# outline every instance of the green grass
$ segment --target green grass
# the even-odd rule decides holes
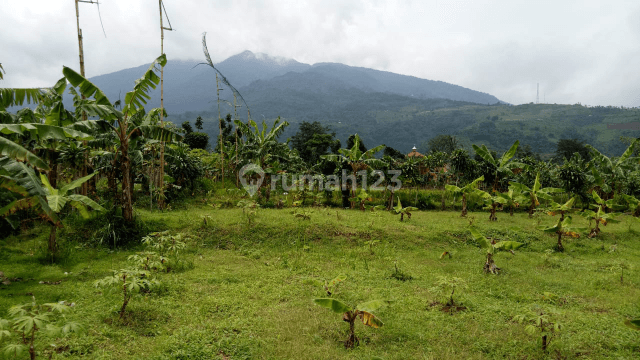
[[[38,343],[40,349],[55,344],[54,358],[141,359],[370,359],[375,356],[385,359],[480,359],[513,358],[623,359],[640,357],[640,334],[623,326],[624,320],[640,315],[640,279],[638,275],[640,255],[639,226],[628,218],[605,227],[599,239],[566,239],[564,253],[549,252],[556,240],[536,229],[538,224],[551,225],[557,218],[530,219],[524,214],[498,214],[498,222],[488,223],[488,213],[469,213],[476,227],[487,236],[524,242],[526,246],[513,254],[501,252],[494,257],[502,273],[496,276],[482,273],[485,252],[476,245],[467,230],[469,222],[456,212],[415,212],[410,221],[400,222],[399,217],[383,211],[378,216],[351,210],[314,209],[310,220],[295,219],[289,210],[259,210],[254,226],[248,227],[240,209],[215,210],[196,206],[164,213],[138,209],[138,218],[155,226],[191,236],[183,258],[194,262],[192,270],[159,275],[163,288],[130,302],[125,321],[118,321],[120,294],[93,287],[93,282],[127,265],[126,257],[142,249],[117,250],[87,248],[75,243],[63,243],[67,256],[52,266],[40,254],[49,230],[43,227],[0,242],[0,269],[7,277],[24,279],[0,288],[0,318],[11,305],[30,302],[32,293],[39,302],[68,301],[78,304],[68,316],[86,325],[86,332],[62,339],[42,338]],[[352,305],[372,299],[393,300],[392,304],[375,312],[386,324],[378,330],[355,324],[361,345],[350,351],[342,347],[349,328],[339,315],[311,303],[313,298],[327,296],[308,279],[329,280],[340,274],[348,275],[334,296]],[[540,351],[540,337],[527,334],[512,318],[538,306],[557,312],[553,318],[562,324],[563,330],[552,342],[549,356]],[[442,312],[433,303],[441,299],[432,288],[440,276],[455,276],[465,280],[469,288],[456,292],[456,298],[469,309],[453,314]],[[413,278],[404,282],[391,277],[396,262],[400,270]],[[563,300],[554,305],[542,299],[543,292],[553,292]],[[620,284],[620,271],[610,269],[622,262],[630,266]],[[204,227],[201,215],[210,215],[214,220]],[[365,241],[378,240],[371,253]],[[38,282],[63,280],[60,285],[46,285]],[[439,260],[442,251],[449,251],[453,257]],[[585,227],[584,219],[574,216],[574,223]]]

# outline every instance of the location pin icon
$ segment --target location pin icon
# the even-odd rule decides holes
[[[265,177],[265,172],[260,166],[253,163],[251,163],[244,166],[240,169],[239,174],[240,181],[244,188],[251,197],[253,197],[260,187]],[[260,175],[258,179],[251,179],[249,182],[244,176],[251,177],[256,175]]]

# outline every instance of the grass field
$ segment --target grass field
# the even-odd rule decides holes
[[[640,334],[624,326],[624,320],[640,316],[640,224],[625,216],[622,223],[606,225],[598,239],[566,239],[564,254],[551,251],[556,239],[537,230],[538,225],[550,225],[557,219],[545,215],[530,220],[525,214],[498,214],[499,221],[488,223],[488,213],[470,213],[466,220],[453,212],[415,212],[410,221],[400,222],[399,217],[386,212],[374,213],[320,208],[312,210],[310,221],[293,217],[290,210],[258,209],[254,224],[248,225],[241,209],[215,210],[198,206],[163,213],[138,210],[138,218],[154,230],[169,230],[189,236],[188,246],[180,256],[193,265],[182,271],[157,274],[162,285],[158,290],[132,300],[122,321],[117,317],[122,294],[93,287],[93,282],[110,274],[112,269],[128,267],[127,257],[143,248],[113,251],[64,242],[68,255],[58,264],[50,265],[39,255],[49,232],[44,226],[0,242],[0,269],[9,278],[20,279],[0,288],[0,318],[6,318],[9,306],[30,302],[32,294],[40,302],[74,301],[76,305],[68,316],[84,324],[85,332],[58,339],[44,337],[36,342],[43,358],[141,359],[533,359],[640,359]],[[355,323],[360,345],[350,351],[343,347],[349,325],[340,316],[314,304],[311,299],[327,295],[313,280],[327,281],[343,273],[347,278],[332,296],[352,305],[375,299],[391,300],[391,304],[375,312],[385,325],[377,330]],[[477,246],[467,230],[470,221],[488,237],[525,242],[525,246],[513,254],[498,252],[494,259],[502,270],[500,275],[483,274],[485,251]],[[513,317],[541,307],[562,328],[552,339],[548,354],[542,353],[540,334],[531,335]],[[455,299],[468,309],[453,313],[441,311],[436,303],[447,298],[433,289],[441,276],[461,278],[468,288],[456,290]],[[396,268],[411,280],[401,281],[392,276]],[[585,227],[587,222],[576,216],[573,222]],[[202,215],[212,216],[205,226]],[[439,258],[447,250],[453,257]],[[621,281],[621,267],[627,268]]]

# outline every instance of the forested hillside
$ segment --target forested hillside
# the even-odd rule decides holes
[[[271,88],[270,91],[259,92],[264,95],[259,97],[250,90],[245,96],[255,109],[251,117],[257,120],[266,119],[270,122],[279,115],[292,124],[281,136],[283,140],[294,135],[301,121],[318,121],[331,127],[343,145],[351,134],[358,133],[369,146],[386,144],[407,154],[415,144],[421,152],[427,152],[426,143],[438,134],[454,134],[463,146],[470,149],[472,144],[484,144],[495,150],[504,151],[517,139],[523,146],[528,145],[536,152],[549,155],[554,152],[559,139],[577,139],[594,146],[609,156],[619,156],[628,145],[620,141],[620,136],[640,137],[640,130],[608,130],[606,124],[640,122],[640,110],[615,107],[587,107],[579,105],[529,104],[515,106],[505,105],[482,105],[439,99],[422,100],[403,96],[377,93],[365,93],[352,90],[328,89],[324,92],[299,91]],[[205,119],[204,129],[213,139],[218,133],[215,112],[188,112],[169,118],[174,122],[193,121],[199,115]]]

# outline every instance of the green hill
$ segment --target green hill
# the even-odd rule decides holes
[[[516,140],[520,140],[521,146],[528,145],[536,152],[549,155],[554,153],[558,139],[578,139],[594,146],[609,156],[619,156],[628,145],[620,141],[620,136],[640,137],[640,130],[616,130],[607,128],[606,124],[640,122],[640,109],[613,107],[586,107],[581,105],[527,104],[515,106],[507,105],[480,105],[441,99],[431,99],[423,100],[387,94],[359,94],[351,89],[348,95],[336,92],[305,94],[297,91],[297,97],[289,97],[290,105],[283,95],[280,102],[274,100],[279,94],[274,92],[274,99],[253,99],[255,107],[265,111],[253,115],[254,119],[272,119],[279,115],[292,124],[283,135],[284,139],[294,135],[301,121],[318,121],[330,126],[344,146],[349,135],[358,132],[369,147],[383,143],[406,153],[415,145],[422,152],[426,151],[426,141],[439,134],[454,134],[463,146],[471,150],[471,144],[484,144],[495,150],[504,151]],[[171,118],[176,124],[186,120],[193,120],[198,114],[206,117],[205,130],[213,137],[218,136],[214,112],[186,113]]]

